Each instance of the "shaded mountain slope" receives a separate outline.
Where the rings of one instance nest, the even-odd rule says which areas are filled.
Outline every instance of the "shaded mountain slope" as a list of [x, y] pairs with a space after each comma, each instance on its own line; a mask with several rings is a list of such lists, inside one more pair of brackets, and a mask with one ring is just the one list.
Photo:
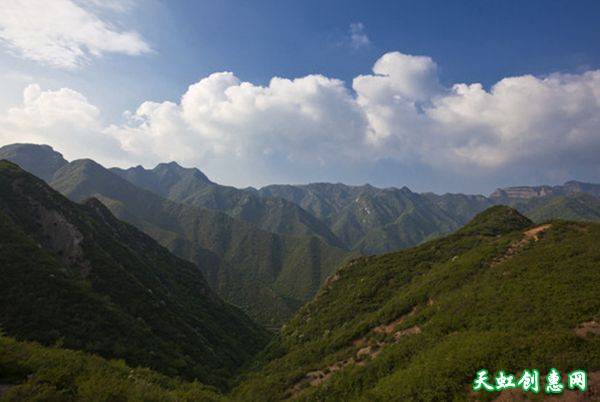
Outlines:
[[524, 369], [536, 369], [545, 374], [554, 366], [563, 374], [575, 369], [584, 369], [591, 373], [600, 372], [600, 337], [580, 329], [600, 321], [599, 260], [600, 224], [559, 221], [537, 226], [511, 208], [498, 206], [488, 209], [455, 234], [409, 249], [376, 257], [365, 257], [352, 261], [332, 277], [314, 300], [303, 307], [286, 326], [263, 360], [245, 379], [233, 394], [239, 400], [281, 400], [291, 398], [302, 401], [410, 401], [495, 399], [499, 394], [482, 392], [478, 395], [471, 390], [476, 371], [484, 369], [496, 374], [500, 369], [515, 374]]
[[325, 278], [332, 273], [350, 253], [333, 247], [314, 237], [290, 237], [264, 231], [249, 223], [233, 219], [224, 213], [169, 201], [137, 187], [90, 160], [79, 160], [70, 163], [55, 173], [52, 185], [62, 193], [74, 199], [81, 199], [94, 195], [110, 208], [118, 217], [139, 227], [177, 254], [194, 262], [206, 258], [207, 251], [223, 259], [216, 268], [208, 268], [206, 272], [213, 288], [228, 301], [243, 308], [251, 317], [266, 325], [277, 327], [304, 303], [312, 298]]
[[157, 165], [154, 169], [148, 170], [140, 166], [128, 169], [111, 168], [111, 171], [124, 178], [137, 186], [153, 192], [167, 199], [177, 202], [210, 209], [222, 211], [235, 218], [250, 222], [265, 230], [276, 233], [297, 236], [316, 236], [332, 245], [339, 247], [344, 246], [330, 230], [326, 225], [294, 203], [281, 198], [263, 198], [246, 191], [227, 186], [223, 186], [210, 181], [202, 172], [194, 168], [183, 168], [174, 162]]
[[264, 346], [268, 335], [238, 309], [222, 301], [210, 288], [197, 266], [176, 257], [134, 227], [119, 221], [97, 200], [89, 199], [83, 205], [72, 203], [39, 179], [6, 161], [0, 161], [0, 272], [0, 323], [7, 334], [21, 339], [36, 340], [46, 344], [60, 342], [67, 347], [97, 353], [107, 357], [120, 357], [135, 365], [147, 366], [172, 375], [177, 374], [224, 386], [230, 376]]

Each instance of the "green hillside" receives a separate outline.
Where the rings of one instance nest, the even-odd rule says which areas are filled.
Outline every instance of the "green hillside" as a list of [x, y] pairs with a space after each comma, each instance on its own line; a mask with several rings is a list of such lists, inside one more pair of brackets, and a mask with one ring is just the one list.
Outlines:
[[76, 401], [139, 401], [174, 402], [223, 401], [222, 397], [213, 389], [196, 382], [190, 383], [162, 375], [145, 368], [133, 368], [128, 366], [121, 360], [108, 360], [81, 352], [67, 350], [56, 347], [43, 347], [36, 343], [28, 342], [18, 342], [13, 339], [0, 336], [0, 400], [8, 402], [35, 401], [43, 402]]
[[210, 288], [197, 266], [174, 256], [148, 236], [131, 226], [119, 221], [97, 200], [89, 199], [82, 205], [73, 203], [52, 189], [44, 182], [7, 161], [0, 161], [0, 296], [0, 326], [7, 335], [26, 340], [35, 340], [47, 345], [59, 342], [69, 348], [85, 350], [107, 357], [120, 357], [132, 364], [150, 367], [168, 374], [200, 379], [224, 387], [234, 372], [264, 346], [268, 338], [266, 332], [255, 324], [238, 309], [222, 301]]
[[363, 257], [348, 264], [331, 278], [314, 300], [303, 307], [285, 327], [278, 338], [233, 394], [238, 400], [280, 400], [291, 398], [301, 401], [433, 401], [492, 400], [499, 392], [471, 391], [477, 370], [513, 373], [534, 368], [545, 374], [554, 366], [564, 373], [580, 368], [594, 374], [600, 371], [600, 335], [600, 297], [600, 224], [558, 221], [538, 226], [508, 207], [494, 207], [481, 214], [457, 233], [407, 250], [375, 257]]

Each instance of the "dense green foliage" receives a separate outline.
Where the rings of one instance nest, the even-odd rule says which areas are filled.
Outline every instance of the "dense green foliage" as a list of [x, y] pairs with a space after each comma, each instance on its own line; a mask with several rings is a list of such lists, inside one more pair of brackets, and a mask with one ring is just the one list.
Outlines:
[[[532, 226], [530, 221], [506, 207], [495, 207], [484, 212], [458, 233], [411, 249], [376, 257], [360, 258], [347, 265], [322, 289], [314, 300], [303, 307], [285, 327], [278, 338], [263, 355], [263, 361], [247, 374], [233, 394], [239, 400], [281, 400], [296, 393], [297, 400], [342, 401], [438, 401], [478, 399], [488, 400], [498, 394], [484, 392], [477, 394], [470, 391], [476, 371], [484, 368], [492, 372], [503, 370], [510, 372], [536, 368], [545, 373], [553, 366], [564, 372], [578, 368], [592, 372], [600, 370], [600, 336], [577, 337], [575, 329], [583, 323], [600, 320], [600, 247], [600, 224], [553, 221], [545, 231], [525, 233]], [[341, 362], [349, 362], [317, 387], [301, 382], [311, 371], [322, 370], [325, 374]], [[359, 353], [360, 348], [379, 343], [380, 353], [371, 357]], [[376, 329], [393, 322], [388, 333]]]
[[54, 402], [133, 401], [181, 402], [216, 401], [223, 400], [216, 391], [197, 382], [187, 383], [159, 374], [148, 369], [128, 367], [123, 360], [106, 360], [100, 357], [56, 347], [43, 347], [38, 344], [29, 342], [18, 342], [13, 339], [0, 336], [0, 400], [8, 402], [33, 401]]
[[210, 288], [197, 266], [176, 257], [134, 227], [119, 221], [97, 200], [92, 199], [81, 205], [73, 203], [30, 174], [10, 162], [0, 161], [0, 301], [0, 325], [8, 335], [49, 344], [60, 341], [67, 347], [85, 350], [109, 357], [120, 357], [135, 365], [143, 365], [170, 374], [200, 379], [221, 386], [227, 386], [227, 379], [266, 344], [267, 334], [236, 308], [220, 300]]

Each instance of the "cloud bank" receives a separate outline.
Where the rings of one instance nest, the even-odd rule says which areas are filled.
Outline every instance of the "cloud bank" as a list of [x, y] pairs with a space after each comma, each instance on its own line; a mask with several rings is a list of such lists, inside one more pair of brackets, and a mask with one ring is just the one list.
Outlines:
[[12, 53], [22, 58], [59, 68], [72, 69], [106, 53], [118, 53], [130, 55], [138, 55], [150, 52], [152, 47], [137, 33], [130, 31], [122, 31], [97, 16], [94, 10], [105, 9], [115, 12], [124, 12], [129, 7], [127, 2], [89, 0], [78, 3], [70, 0], [3, 0], [0, 4], [0, 43]]
[[[307, 171], [315, 174], [344, 166], [366, 166], [381, 161], [396, 162], [405, 166], [425, 166], [433, 172], [444, 172], [468, 178], [531, 171], [563, 172], [565, 176], [582, 169], [600, 170], [600, 70], [576, 74], [553, 74], [546, 77], [522, 76], [504, 78], [487, 90], [479, 84], [458, 83], [448, 87], [440, 83], [438, 67], [431, 58], [394, 52], [383, 55], [374, 65], [372, 73], [356, 77], [349, 88], [343, 81], [318, 75], [292, 79], [274, 77], [266, 87], [244, 82], [230, 72], [215, 73], [189, 86], [178, 102], [144, 102], [133, 112], [127, 112], [125, 123], [101, 125], [97, 108], [87, 102], [84, 96], [72, 90], [43, 91], [35, 84], [25, 88], [23, 103], [0, 115], [0, 143], [31, 141], [49, 143], [69, 157], [91, 156], [105, 163], [152, 165], [161, 161], [172, 160], [206, 169], [213, 178], [237, 185], [263, 184], [275, 181], [307, 182]], [[339, 180], [353, 182], [352, 177], [344, 177], [343, 168]]]

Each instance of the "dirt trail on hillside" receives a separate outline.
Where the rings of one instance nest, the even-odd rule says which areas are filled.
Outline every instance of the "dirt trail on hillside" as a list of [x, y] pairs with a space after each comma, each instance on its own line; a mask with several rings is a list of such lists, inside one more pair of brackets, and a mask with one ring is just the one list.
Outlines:
[[528, 238], [532, 238], [536, 241], [540, 240], [539, 239], [538, 235], [542, 232], [550, 228], [552, 224], [544, 224], [524, 232], [525, 237]]
[[500, 256], [495, 258], [490, 262], [489, 266], [494, 267], [504, 262], [509, 260], [519, 253], [529, 244], [533, 241], [536, 242], [540, 240], [540, 235], [552, 227], [552, 224], [544, 224], [523, 232], [523, 237], [519, 240], [512, 242], [504, 254]]
[[594, 321], [588, 321], [590, 322], [585, 322], [581, 324], [574, 330], [576, 335], [579, 337], [584, 338], [589, 334], [598, 335], [600, 335], [600, 325], [598, 322]]
[[[420, 334], [422, 331], [420, 327], [416, 325], [402, 330], [395, 329], [408, 318], [416, 313], [418, 307], [413, 307], [410, 312], [401, 316], [395, 320], [387, 324], [382, 324], [373, 328], [365, 335], [352, 341], [352, 345], [355, 349], [354, 356], [334, 363], [325, 368], [308, 372], [288, 390], [286, 397], [293, 399], [297, 397], [300, 393], [308, 387], [320, 385], [326, 381], [336, 372], [348, 366], [353, 365], [363, 366], [367, 364], [369, 360], [376, 358], [383, 350], [386, 346], [396, 343], [404, 336]], [[392, 340], [376, 341], [370, 337], [375, 334], [380, 334], [393, 335]]]

